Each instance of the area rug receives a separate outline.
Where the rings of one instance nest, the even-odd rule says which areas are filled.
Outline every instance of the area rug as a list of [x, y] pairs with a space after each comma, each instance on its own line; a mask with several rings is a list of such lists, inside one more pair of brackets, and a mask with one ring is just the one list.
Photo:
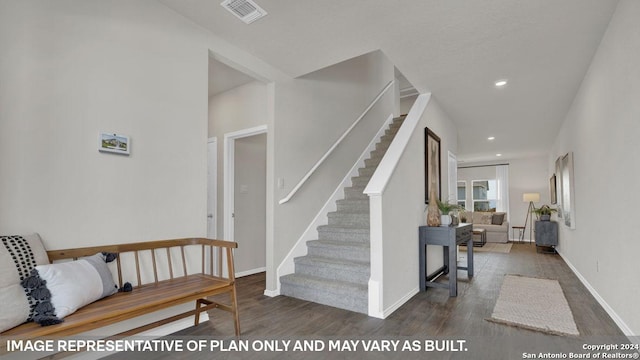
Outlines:
[[[510, 253], [513, 243], [487, 243], [481, 247], [473, 247], [474, 252], [485, 252], [506, 253]], [[460, 246], [460, 252], [467, 250], [466, 246]]]
[[494, 322], [557, 335], [579, 335], [572, 313], [558, 281], [549, 279], [533, 278], [515, 275], [506, 275], [503, 282], [492, 316], [488, 320]]

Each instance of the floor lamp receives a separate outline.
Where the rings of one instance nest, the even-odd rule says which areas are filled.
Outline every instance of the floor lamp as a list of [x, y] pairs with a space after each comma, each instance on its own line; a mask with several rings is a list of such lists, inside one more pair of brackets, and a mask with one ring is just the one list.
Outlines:
[[[533, 214], [535, 209], [534, 202], [540, 202], [540, 193], [523, 193], [523, 202], [528, 202], [529, 204], [527, 215], [525, 222], [524, 229], [526, 233], [527, 222], [531, 217], [530, 230], [530, 241], [532, 240], [533, 220], [532, 221]], [[522, 237], [522, 241], [524, 241], [524, 231]]]

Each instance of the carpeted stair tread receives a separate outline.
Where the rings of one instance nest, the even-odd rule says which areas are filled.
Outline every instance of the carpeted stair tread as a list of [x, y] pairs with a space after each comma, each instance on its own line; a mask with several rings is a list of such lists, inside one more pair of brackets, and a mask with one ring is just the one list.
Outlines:
[[295, 263], [295, 273], [298, 274], [308, 275], [330, 280], [351, 282], [359, 284], [367, 284], [370, 276], [370, 262], [355, 261], [343, 259], [338, 259], [321, 256], [314, 256], [308, 255], [294, 259]]
[[368, 197], [365, 199], [341, 199], [336, 202], [338, 211], [342, 211], [343, 210], [347, 211], [352, 210], [361, 210], [368, 211], [369, 207], [369, 199]]
[[352, 187], [348, 187], [344, 188], [344, 190], [345, 198], [350, 199], [364, 199], [368, 198], [368, 195], [364, 193], [365, 186], [352, 186]]
[[365, 167], [373, 166], [376, 167], [378, 166], [382, 159], [382, 157], [378, 157], [380, 158], [372, 158], [365, 160]]
[[370, 225], [370, 218], [369, 213], [366, 209], [362, 209], [358, 211], [340, 211], [332, 212], [328, 214], [329, 225], [342, 225], [361, 226], [365, 227]]
[[369, 251], [371, 246], [367, 243], [355, 242], [344, 241], [322, 240], [311, 240], [306, 243], [310, 247], [337, 247], [343, 250], [362, 250]]
[[329, 265], [357, 270], [362, 270], [368, 272], [370, 263], [369, 261], [347, 261], [340, 259], [331, 258], [322, 256], [311, 256], [307, 255], [307, 256], [298, 257], [294, 259], [296, 263], [316, 264], [320, 263], [329, 264]]
[[351, 182], [352, 182], [352, 186], [362, 186], [366, 188], [371, 178], [370, 176], [358, 176], [356, 177], [352, 177]]
[[307, 242], [308, 254], [310, 256], [314, 256], [331, 257], [335, 259], [353, 260], [359, 262], [370, 262], [370, 245], [366, 242], [361, 242], [340, 240], [336, 241], [332, 240], [313, 240]]
[[376, 169], [374, 168], [368, 168], [364, 167], [366, 168], [359, 168], [358, 171], [359, 175], [364, 176], [372, 176]]
[[318, 227], [319, 240], [330, 240], [349, 241], [368, 242], [370, 239], [370, 227], [366, 225], [349, 225], [334, 224], [330, 225], [323, 225]]
[[327, 231], [340, 231], [354, 233], [364, 233], [368, 234], [370, 229], [370, 228], [365, 226], [351, 225], [320, 225], [319, 227], [318, 225], [318, 230]]
[[369, 213], [368, 209], [363, 209], [361, 210], [340, 210], [328, 213], [328, 216], [335, 216], [346, 215], [344, 216], [359, 215], [366, 214], [368, 217]]

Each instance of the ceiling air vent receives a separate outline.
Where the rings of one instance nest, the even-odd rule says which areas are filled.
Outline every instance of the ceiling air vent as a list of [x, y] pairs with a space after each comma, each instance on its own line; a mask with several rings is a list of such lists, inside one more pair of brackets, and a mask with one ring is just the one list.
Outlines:
[[249, 24], [267, 15], [267, 12], [256, 4], [256, 3], [250, 0], [226, 0], [221, 3], [221, 5], [245, 23]]

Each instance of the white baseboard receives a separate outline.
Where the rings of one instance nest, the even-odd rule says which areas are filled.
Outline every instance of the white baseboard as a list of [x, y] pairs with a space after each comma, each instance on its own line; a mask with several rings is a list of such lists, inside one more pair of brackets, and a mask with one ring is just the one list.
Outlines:
[[264, 295], [270, 297], [275, 297], [280, 295], [280, 293], [279, 289], [273, 290], [267, 290], [267, 288], [264, 292]]
[[[587, 280], [567, 258], [563, 256], [562, 252], [558, 251], [558, 253], [573, 272], [588, 290], [614, 321], [619, 327], [625, 335], [629, 337], [636, 336], [627, 324], [623, 320], [615, 311], [600, 295]], [[631, 342], [636, 340], [630, 338]]]
[[416, 287], [407, 293], [407, 294], [397, 301], [392, 305], [384, 310], [383, 314], [384, 318], [388, 317], [390, 315], [395, 311], [398, 309], [408, 301], [419, 292], [419, 287]]
[[380, 296], [379, 283], [370, 280], [368, 284], [369, 288], [369, 309], [368, 314], [369, 316], [381, 319], [385, 319], [408, 301], [419, 292], [419, 287], [414, 288], [393, 304], [385, 309], [379, 309], [381, 300], [373, 296]]
[[264, 272], [266, 271], [266, 267], [260, 267], [262, 268], [258, 268], [244, 271], [240, 272], [236, 272], [235, 277], [237, 278], [251, 275], [259, 273]]

